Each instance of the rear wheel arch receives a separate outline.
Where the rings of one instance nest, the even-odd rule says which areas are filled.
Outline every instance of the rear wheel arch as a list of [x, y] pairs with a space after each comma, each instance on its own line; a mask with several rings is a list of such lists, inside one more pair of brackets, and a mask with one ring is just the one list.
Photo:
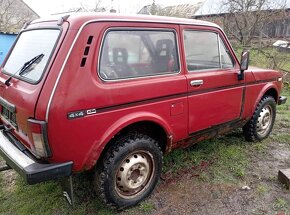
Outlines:
[[123, 128], [117, 133], [106, 143], [104, 148], [98, 160], [99, 161], [101, 161], [103, 157], [104, 157], [106, 153], [115, 143], [118, 140], [124, 136], [131, 134], [132, 135], [141, 134], [145, 134], [157, 141], [158, 144], [162, 151], [162, 153], [166, 151], [168, 136], [166, 131], [163, 126], [155, 122], [151, 121], [139, 121], [128, 125]]
[[85, 169], [90, 169], [99, 163], [102, 159], [106, 153], [115, 143], [119, 139], [123, 136], [129, 133], [137, 132], [148, 135], [148, 136], [157, 141], [163, 153], [167, 150], [169, 138], [171, 138], [172, 131], [168, 124], [163, 119], [151, 115], [146, 117], [143, 116], [139, 118], [137, 117], [133, 118], [123, 117], [128, 119], [125, 121], [121, 119], [114, 123], [105, 133], [101, 141], [97, 141], [94, 145], [89, 153], [88, 158], [85, 162]]

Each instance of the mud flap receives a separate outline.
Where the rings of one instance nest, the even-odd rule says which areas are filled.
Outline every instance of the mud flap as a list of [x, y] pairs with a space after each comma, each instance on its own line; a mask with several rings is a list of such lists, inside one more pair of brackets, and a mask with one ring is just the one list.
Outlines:
[[67, 177], [60, 179], [60, 184], [63, 190], [63, 195], [67, 201], [70, 206], [73, 207], [74, 207], [74, 201], [73, 184], [73, 176], [68, 176], [70, 177]]

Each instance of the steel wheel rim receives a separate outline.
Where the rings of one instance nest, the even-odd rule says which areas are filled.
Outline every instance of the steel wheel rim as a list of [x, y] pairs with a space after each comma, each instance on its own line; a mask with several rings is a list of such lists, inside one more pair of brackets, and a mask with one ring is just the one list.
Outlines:
[[258, 118], [257, 123], [257, 131], [258, 135], [263, 136], [267, 134], [271, 127], [272, 123], [273, 115], [273, 111], [271, 106], [270, 105], [266, 105], [262, 110]]
[[142, 194], [147, 189], [150, 184], [153, 177], [153, 174], [155, 170], [155, 165], [152, 154], [147, 151], [140, 150], [132, 153], [127, 156], [121, 163], [118, 168], [115, 179], [115, 189], [118, 195], [126, 199], [131, 199], [137, 196]]

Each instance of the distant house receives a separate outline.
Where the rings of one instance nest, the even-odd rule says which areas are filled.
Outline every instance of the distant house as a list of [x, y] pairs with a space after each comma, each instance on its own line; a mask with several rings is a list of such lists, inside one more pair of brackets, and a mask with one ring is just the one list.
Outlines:
[[163, 14], [167, 16], [173, 16], [177, 17], [190, 18], [192, 15], [194, 13], [199, 9], [203, 2], [204, 1], [200, 1], [194, 4], [182, 4], [173, 6], [169, 6], [162, 8], [161, 14], [163, 15]]
[[[290, 1], [277, 0], [275, 1], [269, 1], [269, 4], [265, 5], [261, 10], [265, 15], [276, 12], [283, 11], [284, 16], [278, 16], [274, 18], [270, 21], [263, 23], [263, 27], [261, 32], [253, 31], [251, 36], [257, 36], [261, 35], [268, 38], [290, 38]], [[214, 22], [222, 27], [226, 19], [230, 19], [233, 14], [232, 14], [231, 10], [227, 4], [225, 4], [225, 0], [205, 0], [201, 7], [197, 10], [191, 18], [200, 19]], [[254, 9], [252, 12], [253, 13], [257, 12]]]
[[141, 10], [136, 14], [150, 15], [151, 15], [151, 11], [150, 13], [152, 5], [150, 4], [151, 5], [146, 5], [141, 8]]
[[0, 32], [0, 63], [1, 65], [5, 57], [9, 50], [16, 38], [17, 34], [13, 33], [10, 33]]
[[[157, 15], [165, 16], [182, 17], [187, 17], [187, 18], [191, 17], [193, 13], [199, 9], [203, 2], [203, 0], [200, 0], [200, 1], [194, 4], [184, 4], [169, 6], [163, 7], [160, 5], [156, 5], [155, 8], [156, 14]], [[142, 8], [141, 9], [138, 13], [139, 14], [152, 15], [151, 14], [153, 10], [154, 10], [152, 5], [147, 5]], [[152, 14], [153, 15], [155, 15], [155, 14]]]

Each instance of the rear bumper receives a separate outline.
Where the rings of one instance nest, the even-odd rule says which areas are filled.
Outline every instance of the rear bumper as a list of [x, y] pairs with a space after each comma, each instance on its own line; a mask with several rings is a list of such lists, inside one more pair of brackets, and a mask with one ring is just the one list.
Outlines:
[[36, 162], [27, 152], [27, 149], [21, 149], [11, 142], [18, 141], [10, 135], [4, 131], [0, 131], [0, 154], [4, 159], [8, 165], [19, 173], [25, 180], [29, 184], [34, 184], [46, 181], [57, 179], [62, 177], [66, 177], [71, 175], [73, 162], [72, 161], [63, 163], [44, 164]]
[[283, 96], [280, 96], [278, 101], [278, 105], [285, 104], [287, 100], [287, 97]]

